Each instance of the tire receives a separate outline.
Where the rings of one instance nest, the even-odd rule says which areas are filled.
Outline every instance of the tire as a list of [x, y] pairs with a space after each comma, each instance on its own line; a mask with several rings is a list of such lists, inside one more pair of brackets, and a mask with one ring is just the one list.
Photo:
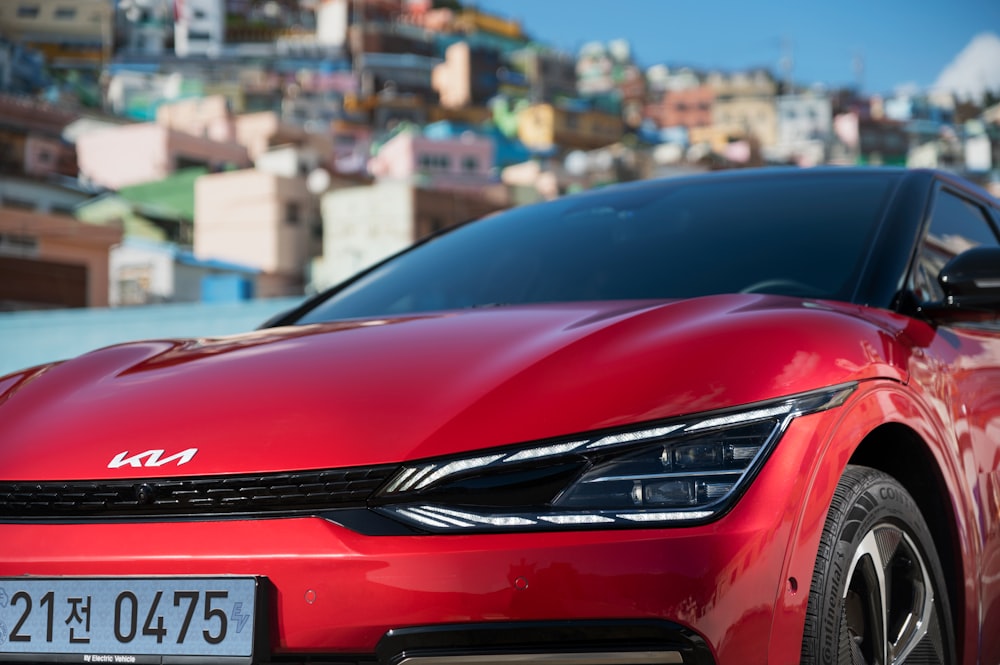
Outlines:
[[803, 665], [834, 664], [865, 665], [903, 663], [924, 665], [956, 663], [953, 624], [943, 573], [928, 527], [910, 494], [893, 477], [868, 467], [848, 466], [836, 488], [823, 531], [809, 595], [801, 657]]

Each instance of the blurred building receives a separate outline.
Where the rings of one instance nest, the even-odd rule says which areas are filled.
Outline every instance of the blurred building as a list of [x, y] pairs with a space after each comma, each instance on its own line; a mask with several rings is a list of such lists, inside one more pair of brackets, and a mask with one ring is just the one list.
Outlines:
[[116, 0], [116, 8], [114, 20], [115, 30], [115, 54], [140, 55], [154, 57], [162, 57], [170, 52], [169, 46], [173, 43], [175, 13], [178, 6], [177, 0]]
[[520, 111], [517, 118], [518, 136], [522, 143], [532, 150], [545, 151], [560, 149], [567, 151], [576, 149], [588, 150], [609, 145], [621, 139], [624, 131], [624, 125], [620, 115], [599, 110], [570, 108], [548, 104], [534, 104]]
[[429, 137], [417, 128], [402, 130], [381, 146], [376, 155], [369, 160], [369, 171], [376, 179], [404, 181], [426, 189], [441, 190], [462, 190], [475, 192], [496, 184], [498, 180], [493, 171], [495, 160], [495, 146], [491, 139], [467, 130], [456, 136]]
[[446, 49], [444, 62], [436, 65], [432, 72], [432, 85], [439, 97], [441, 106], [450, 109], [459, 109], [472, 105], [483, 106], [497, 94], [499, 85], [498, 72], [501, 65], [500, 54], [492, 49], [474, 48], [465, 42], [457, 42]]
[[408, 124], [414, 124], [420, 126], [426, 125], [430, 120], [432, 110], [439, 108], [436, 104], [429, 103], [423, 96], [415, 94], [400, 95], [390, 91], [385, 91], [374, 97], [370, 118], [370, 124], [375, 134], [383, 137], [394, 132], [401, 126]]
[[905, 166], [910, 148], [909, 137], [904, 123], [888, 120], [871, 119], [858, 121], [859, 151], [859, 163], [880, 166]]
[[104, 307], [108, 305], [110, 250], [122, 240], [122, 228], [113, 226], [94, 226], [83, 223], [64, 213], [28, 210], [10, 206], [8, 200], [0, 203], [0, 310], [86, 307]]
[[534, 102], [557, 102], [561, 100], [575, 98], [577, 94], [577, 84], [576, 59], [568, 54], [534, 45], [511, 52], [507, 58], [509, 68], [523, 77], [526, 97]]
[[395, 53], [366, 52], [354, 57], [355, 67], [360, 78], [360, 98], [364, 100], [379, 93], [387, 93], [397, 95], [416, 95], [428, 103], [437, 103], [438, 94], [433, 85], [432, 80], [433, 70], [443, 61], [438, 57], [407, 52]]
[[[157, 108], [156, 125], [193, 136], [201, 137], [224, 146], [235, 144], [243, 147], [250, 160], [255, 160], [276, 145], [299, 144], [313, 140], [323, 141], [323, 139], [299, 126], [284, 122], [277, 112], [266, 111], [237, 114], [233, 112], [225, 98], [221, 96], [211, 96], [197, 99], [180, 101]], [[243, 161], [235, 166], [244, 166]]]
[[629, 70], [637, 69], [633, 62], [630, 44], [624, 40], [616, 40], [606, 44], [591, 42], [581, 47], [576, 59], [577, 91], [580, 96], [599, 95], [614, 92], [627, 77]]
[[26, 95], [33, 95], [45, 87], [50, 81], [50, 77], [45, 68], [44, 56], [40, 52], [8, 39], [0, 31], [0, 93], [10, 93]]
[[113, 6], [111, 0], [76, 0], [69, 2], [62, 0], [7, 0], [0, 4], [0, 32], [15, 42], [43, 53], [51, 67], [69, 69], [83, 68], [96, 70], [110, 58], [113, 49], [114, 27]]
[[777, 144], [777, 112], [776, 105], [777, 83], [770, 72], [761, 69], [729, 74], [714, 71], [706, 76], [706, 84], [714, 91], [713, 124], [716, 134], [725, 137], [727, 142], [739, 140], [752, 141], [763, 147], [769, 147]]
[[310, 290], [320, 290], [343, 280], [361, 270], [405, 248], [426, 235], [507, 207], [507, 201], [495, 202], [485, 197], [463, 192], [422, 189], [402, 180], [387, 180], [368, 186], [334, 188], [324, 195], [321, 202], [324, 224], [322, 257], [313, 263]]
[[251, 165], [247, 148], [235, 142], [221, 142], [176, 130], [156, 123], [140, 123], [100, 130], [81, 135], [76, 142], [81, 177], [94, 185], [114, 190], [130, 185], [160, 180], [180, 169], [199, 167], [212, 171]]
[[310, 190], [306, 175], [273, 173], [259, 168], [204, 175], [195, 182], [194, 254], [200, 260], [234, 263], [259, 270], [256, 289], [258, 297], [276, 297], [302, 294], [305, 286], [305, 272], [312, 258], [318, 255], [322, 230], [316, 194]]
[[195, 56], [217, 56], [221, 54], [225, 44], [226, 26], [226, 9], [224, 0], [184, 0], [176, 4], [176, 12], [174, 28], [174, 48], [177, 55], [182, 57]]
[[705, 84], [696, 86], [662, 90], [654, 100], [648, 103], [644, 110], [645, 117], [651, 119], [659, 128], [682, 127], [690, 129], [711, 126], [713, 122], [713, 109], [715, 98], [715, 91]]
[[110, 281], [109, 304], [113, 306], [124, 306], [187, 302], [206, 302], [217, 303], [249, 300], [255, 296], [257, 269], [228, 262], [198, 259], [190, 250], [172, 243], [155, 242], [132, 238], [128, 238], [112, 249], [110, 257]]
[[183, 99], [194, 99], [202, 97], [205, 93], [204, 83], [196, 77], [182, 75], [180, 72], [152, 72], [145, 68], [134, 70], [127, 67], [114, 67], [109, 70], [108, 83], [105, 91], [104, 104], [111, 113], [136, 121], [154, 121], [159, 106]]
[[785, 95], [776, 98], [777, 120], [777, 142], [763, 152], [772, 160], [797, 164], [803, 166], [814, 166], [826, 162], [833, 137], [833, 114], [831, 101], [826, 95], [815, 93], [811, 94]]
[[93, 196], [93, 192], [80, 187], [75, 180], [61, 177], [51, 178], [36, 177], [24, 174], [0, 174], [0, 207], [3, 211], [18, 210], [57, 215], [73, 215], [77, 208], [89, 200]]
[[77, 154], [74, 146], [64, 135], [68, 127], [77, 120], [78, 114], [55, 105], [37, 101], [26, 97], [0, 94], [0, 173], [15, 174], [25, 174], [36, 177], [58, 176], [75, 177], [77, 173]]
[[703, 77], [696, 71], [688, 67], [683, 67], [672, 69], [663, 64], [657, 64], [648, 68], [645, 72], [646, 81], [651, 101], [655, 101], [662, 93], [672, 90], [680, 90], [698, 87], [703, 84]]

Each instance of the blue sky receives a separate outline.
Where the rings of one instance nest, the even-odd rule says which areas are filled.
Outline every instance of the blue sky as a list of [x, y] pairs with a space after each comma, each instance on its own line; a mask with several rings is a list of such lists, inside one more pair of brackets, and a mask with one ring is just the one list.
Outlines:
[[831, 86], [850, 85], [856, 81], [854, 63], [859, 56], [863, 63], [862, 90], [868, 93], [890, 93], [900, 84], [914, 84], [923, 90], [933, 85], [940, 73], [976, 35], [989, 31], [1000, 36], [1000, 0], [745, 0], [470, 0], [465, 4], [521, 21], [526, 32], [535, 39], [573, 53], [586, 42], [625, 39], [631, 43], [634, 58], [643, 68], [658, 63], [730, 70], [764, 66], [778, 74], [782, 55], [792, 54], [792, 79], [803, 84], [818, 82]]

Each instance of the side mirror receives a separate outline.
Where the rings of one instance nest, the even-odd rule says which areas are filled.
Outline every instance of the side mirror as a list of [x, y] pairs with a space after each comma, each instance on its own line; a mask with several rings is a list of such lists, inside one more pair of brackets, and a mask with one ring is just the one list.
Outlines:
[[978, 247], [966, 251], [953, 258], [944, 266], [939, 274], [938, 279], [945, 293], [945, 306], [949, 308], [992, 311], [1000, 314], [1000, 247]]

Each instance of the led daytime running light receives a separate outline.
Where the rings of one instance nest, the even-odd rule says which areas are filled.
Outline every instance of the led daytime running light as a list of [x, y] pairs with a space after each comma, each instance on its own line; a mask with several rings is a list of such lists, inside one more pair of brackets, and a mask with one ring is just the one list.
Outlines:
[[405, 469], [390, 485], [387, 491], [405, 491], [414, 489], [419, 490], [427, 487], [441, 478], [488, 465], [505, 456], [500, 454], [476, 458], [457, 460], [442, 465], [434, 464], [429, 464], [422, 467], [410, 467]]
[[690, 521], [708, 518], [714, 513], [710, 510], [692, 511], [630, 512], [604, 512], [596, 511], [591, 513], [543, 514], [526, 513], [520, 514], [495, 514], [491, 515], [450, 509], [435, 505], [411, 505], [386, 508], [399, 516], [435, 529], [446, 530], [455, 528], [468, 529], [487, 527], [543, 527], [547, 524], [562, 526], [578, 526]]
[[632, 443], [661, 437], [680, 429], [684, 427], [682, 424], [675, 425], [631, 432], [627, 432], [603, 437], [594, 441], [587, 446], [588, 449], [592, 449], [615, 445]]
[[547, 457], [571, 452], [586, 444], [590, 440], [583, 440], [562, 444], [558, 444], [537, 448], [527, 449], [504, 458], [503, 462], [507, 463]]
[[684, 431], [695, 431], [732, 425], [786, 415], [792, 411], [792, 403], [787, 403], [780, 406], [737, 413], [703, 420], [686, 427]]

